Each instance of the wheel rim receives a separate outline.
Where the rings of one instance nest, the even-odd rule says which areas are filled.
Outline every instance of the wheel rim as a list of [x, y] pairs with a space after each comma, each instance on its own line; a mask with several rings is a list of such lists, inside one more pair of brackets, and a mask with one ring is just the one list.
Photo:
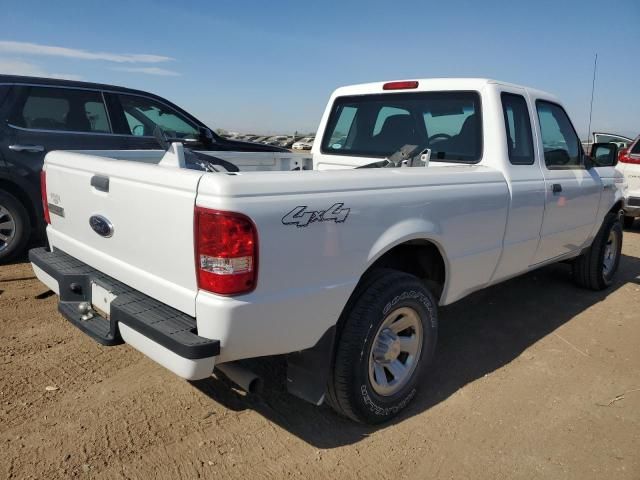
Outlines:
[[369, 380], [374, 391], [381, 396], [389, 396], [393, 395], [403, 388], [411, 378], [417, 366], [421, 354], [423, 339], [423, 330], [422, 323], [418, 314], [414, 309], [407, 307], [402, 307], [391, 312], [383, 321], [373, 341], [371, 352], [369, 358]]
[[610, 274], [615, 267], [617, 259], [619, 247], [619, 239], [618, 234], [615, 230], [611, 230], [608, 237], [606, 245], [605, 244], [603, 263], [603, 274], [606, 276]]
[[0, 252], [6, 250], [15, 236], [15, 221], [13, 217], [9, 211], [4, 207], [0, 204]]

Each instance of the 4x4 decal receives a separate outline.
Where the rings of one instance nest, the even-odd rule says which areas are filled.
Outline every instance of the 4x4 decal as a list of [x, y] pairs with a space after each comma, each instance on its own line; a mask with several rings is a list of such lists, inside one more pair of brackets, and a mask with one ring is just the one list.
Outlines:
[[336, 203], [326, 210], [315, 211], [307, 210], [307, 206], [298, 206], [286, 214], [282, 219], [282, 223], [285, 225], [295, 225], [298, 227], [305, 227], [312, 223], [332, 221], [336, 223], [344, 223], [349, 215], [350, 209], [348, 208], [343, 208], [344, 203]]

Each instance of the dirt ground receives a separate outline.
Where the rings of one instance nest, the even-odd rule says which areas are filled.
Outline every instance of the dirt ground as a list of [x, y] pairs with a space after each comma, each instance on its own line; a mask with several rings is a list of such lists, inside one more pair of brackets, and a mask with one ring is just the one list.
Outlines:
[[571, 284], [567, 265], [553, 266], [491, 288], [442, 310], [439, 352], [422, 392], [398, 421], [378, 429], [354, 424], [335, 415], [328, 407], [316, 408], [286, 394], [283, 388], [283, 361], [278, 359], [256, 361], [253, 366], [265, 376], [265, 392], [260, 396], [245, 396], [221, 378], [191, 383], [183, 381], [127, 346], [102, 348], [58, 315], [55, 300], [35, 278], [27, 262], [0, 267], [0, 478], [253, 478], [371, 478], [640, 479], [640, 228], [625, 233], [624, 254], [616, 284], [604, 294], [581, 290]]

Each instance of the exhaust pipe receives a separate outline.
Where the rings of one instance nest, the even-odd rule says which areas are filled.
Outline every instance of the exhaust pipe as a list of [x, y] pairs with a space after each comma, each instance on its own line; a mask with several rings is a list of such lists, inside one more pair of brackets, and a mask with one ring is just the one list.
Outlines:
[[215, 367], [237, 385], [247, 392], [250, 393], [259, 393], [262, 391], [263, 381], [258, 375], [235, 362], [223, 363]]

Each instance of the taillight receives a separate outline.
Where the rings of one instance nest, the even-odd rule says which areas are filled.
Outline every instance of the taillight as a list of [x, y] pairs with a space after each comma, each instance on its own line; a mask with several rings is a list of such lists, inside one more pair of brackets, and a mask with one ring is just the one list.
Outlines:
[[631, 149], [627, 148], [619, 151], [618, 158], [619, 163], [640, 164], [640, 158], [632, 158], [630, 154], [630, 150]]
[[40, 178], [41, 194], [42, 204], [44, 219], [47, 224], [51, 223], [49, 210], [48, 203], [48, 199], [46, 185], [46, 173], [43, 169], [40, 174]]
[[396, 81], [394, 82], [390, 82], [383, 84], [383, 90], [391, 90], [410, 89], [414, 89], [418, 87], [418, 81]]
[[251, 292], [256, 286], [258, 261], [257, 255], [258, 251], [257, 230], [253, 222], [247, 217], [242, 214], [212, 210], [196, 206], [195, 213], [195, 242], [196, 264], [199, 288], [218, 294], [227, 295], [234, 295]]

